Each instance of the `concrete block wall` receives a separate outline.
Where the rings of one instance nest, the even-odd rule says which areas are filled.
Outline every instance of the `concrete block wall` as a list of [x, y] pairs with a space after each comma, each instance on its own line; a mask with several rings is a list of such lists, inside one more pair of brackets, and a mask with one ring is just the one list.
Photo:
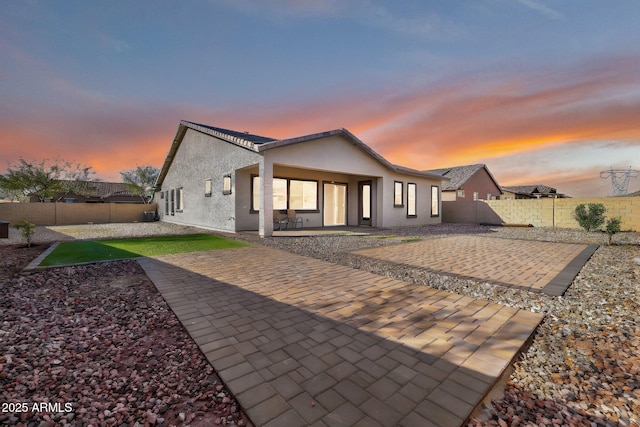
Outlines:
[[547, 198], [541, 199], [470, 201], [443, 202], [443, 222], [458, 223], [495, 224], [499, 223], [512, 224], [530, 224], [537, 227], [581, 228], [573, 216], [576, 206], [582, 203], [603, 203], [608, 211], [604, 214], [607, 218], [620, 217], [623, 231], [640, 231], [640, 197], [617, 197], [615, 198], [578, 198], [556, 199]]
[[590, 203], [600, 203], [604, 204], [607, 210], [605, 216], [608, 218], [621, 217], [621, 227], [623, 231], [640, 231], [640, 197], [616, 197], [614, 198], [592, 198], [570, 199], [557, 199], [555, 207], [556, 211], [555, 219], [556, 227], [579, 227], [573, 216], [576, 206], [581, 203], [587, 204]]

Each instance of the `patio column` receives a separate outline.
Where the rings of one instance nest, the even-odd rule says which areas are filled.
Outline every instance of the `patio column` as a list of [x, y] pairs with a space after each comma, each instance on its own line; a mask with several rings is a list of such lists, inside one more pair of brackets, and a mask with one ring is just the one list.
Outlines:
[[270, 237], [273, 233], [273, 162], [267, 158], [266, 152], [262, 157], [259, 164], [260, 187], [259, 198], [259, 204], [260, 208], [259, 217], [259, 233], [260, 237]]

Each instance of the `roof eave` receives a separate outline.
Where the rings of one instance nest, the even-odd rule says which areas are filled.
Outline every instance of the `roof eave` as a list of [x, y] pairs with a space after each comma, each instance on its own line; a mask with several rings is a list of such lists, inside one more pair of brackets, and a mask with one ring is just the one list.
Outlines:
[[423, 177], [443, 181], [448, 181], [449, 179], [436, 174], [429, 173], [400, 166], [391, 163], [345, 128], [341, 128], [294, 138], [270, 142], [257, 146], [256, 149], [259, 153], [269, 150], [295, 144], [301, 143], [332, 136], [344, 136], [368, 155], [376, 160], [388, 169], [401, 174]]

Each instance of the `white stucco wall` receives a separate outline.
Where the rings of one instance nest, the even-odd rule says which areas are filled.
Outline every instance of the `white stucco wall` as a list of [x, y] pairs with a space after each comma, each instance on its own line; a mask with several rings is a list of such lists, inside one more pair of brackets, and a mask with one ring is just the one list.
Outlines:
[[[240, 196], [245, 197], [249, 191], [243, 177], [236, 174], [236, 170], [259, 162], [261, 156], [257, 153], [188, 128], [162, 185], [162, 191], [183, 188], [184, 210], [173, 215], [165, 215], [164, 200], [158, 200], [161, 219], [165, 221], [227, 231], [236, 231], [236, 198]], [[228, 195], [223, 195], [223, 176], [231, 173], [232, 193]], [[205, 197], [205, 182], [208, 178], [212, 180], [212, 193], [210, 197]], [[240, 221], [247, 221], [244, 217]]]
[[[431, 185], [441, 186], [440, 180], [395, 173], [343, 136], [332, 136], [316, 140], [288, 145], [265, 151], [264, 153], [274, 164], [274, 176], [286, 175], [289, 177], [320, 179], [319, 192], [322, 193], [322, 180], [348, 183], [348, 225], [358, 225], [358, 181], [372, 179], [372, 197], [374, 209], [371, 226], [378, 227], [435, 224], [441, 222], [441, 216], [431, 218]], [[417, 183], [417, 217], [407, 219], [406, 200], [407, 192], [406, 187], [408, 182]], [[405, 203], [403, 208], [393, 207], [394, 184], [395, 180], [403, 182]], [[314, 214], [301, 214], [305, 219], [305, 226], [322, 226], [322, 213]], [[322, 208], [322, 198], [318, 206]]]

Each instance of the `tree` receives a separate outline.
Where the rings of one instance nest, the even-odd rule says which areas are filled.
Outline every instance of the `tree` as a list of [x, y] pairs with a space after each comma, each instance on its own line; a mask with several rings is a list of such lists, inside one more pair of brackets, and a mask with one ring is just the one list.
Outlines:
[[146, 203], [151, 203], [155, 189], [155, 184], [160, 172], [160, 169], [150, 165], [144, 166], [136, 166], [136, 168], [121, 171], [120, 173], [122, 180], [127, 188], [135, 194], [140, 196], [144, 201]]
[[80, 182], [88, 180], [90, 175], [94, 173], [91, 168], [78, 163], [59, 160], [50, 161], [46, 159], [39, 161], [28, 161], [20, 158], [16, 164], [9, 164], [6, 174], [0, 176], [0, 188], [13, 200], [28, 201], [31, 196], [37, 196], [42, 203], [47, 199], [51, 199], [62, 193], [73, 191]]
[[15, 224], [14, 223], [14, 228], [20, 230], [22, 236], [26, 243], [29, 248], [32, 244], [32, 237], [35, 232], [35, 228], [36, 228], [35, 224], [31, 223], [27, 221], [21, 221]]
[[574, 216], [580, 226], [586, 230], [587, 232], [598, 229], [605, 221], [605, 217], [606, 207], [601, 203], [589, 203], [588, 205], [580, 204], [576, 206]]
[[608, 244], [611, 245], [612, 243], [613, 235], [621, 231], [621, 218], [619, 217], [615, 217], [607, 220], [607, 222], [605, 230], [607, 232], [608, 236]]

